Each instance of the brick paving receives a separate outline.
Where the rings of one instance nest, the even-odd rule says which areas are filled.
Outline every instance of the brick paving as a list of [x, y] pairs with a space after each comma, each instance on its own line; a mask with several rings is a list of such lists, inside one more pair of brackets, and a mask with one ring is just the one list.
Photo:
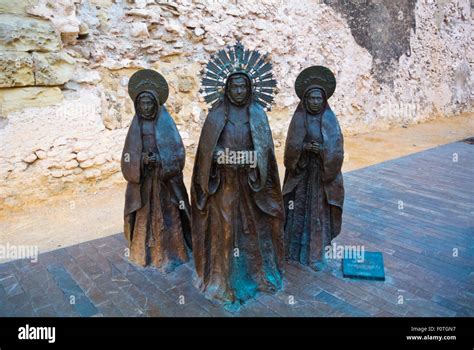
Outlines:
[[[457, 142], [344, 174], [346, 197], [342, 234], [335, 240], [336, 244], [363, 245], [367, 251], [383, 251], [386, 277], [385, 281], [354, 280], [342, 278], [340, 260], [331, 260], [326, 271], [316, 273], [296, 264], [286, 266], [285, 289], [274, 295], [262, 294], [246, 304], [236, 314], [229, 313], [219, 304], [205, 299], [192, 285], [193, 271], [192, 263], [184, 265], [167, 275], [150, 268], [140, 268], [129, 263], [124, 256], [126, 242], [122, 233], [41, 254], [36, 264], [24, 259], [0, 264], [0, 316], [231, 316], [299, 316], [304, 317], [323, 316], [474, 316], [474, 150], [474, 146], [463, 142]], [[453, 162], [453, 154], [457, 154], [457, 162]]]

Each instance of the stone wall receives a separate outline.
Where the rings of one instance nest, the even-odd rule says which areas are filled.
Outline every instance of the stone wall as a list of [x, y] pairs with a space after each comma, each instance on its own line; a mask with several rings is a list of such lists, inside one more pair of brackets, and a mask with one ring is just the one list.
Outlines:
[[17, 207], [67, 191], [95, 191], [122, 181], [119, 165], [121, 150], [134, 108], [127, 94], [128, 78], [139, 68], [156, 68], [168, 79], [171, 94], [167, 104], [179, 128], [188, 152], [187, 171], [191, 169], [196, 145], [207, 108], [198, 94], [200, 71], [212, 53], [240, 39], [247, 47], [270, 53], [279, 89], [274, 109], [269, 115], [277, 151], [282, 150], [292, 111], [298, 102], [292, 86], [302, 68], [315, 64], [327, 65], [336, 73], [338, 86], [330, 102], [346, 135], [420, 122], [439, 116], [451, 116], [472, 110], [472, 17], [469, 0], [407, 0], [394, 2], [387, 0], [263, 1], [242, 1], [74, 0], [0, 0], [0, 209]]

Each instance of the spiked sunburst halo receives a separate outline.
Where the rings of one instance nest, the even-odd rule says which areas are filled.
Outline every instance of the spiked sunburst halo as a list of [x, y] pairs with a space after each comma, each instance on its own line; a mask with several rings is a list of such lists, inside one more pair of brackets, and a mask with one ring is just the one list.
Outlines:
[[251, 81], [253, 99], [265, 109], [270, 110], [273, 101], [277, 83], [272, 72], [272, 65], [266, 54], [262, 54], [257, 50], [251, 50], [245, 49], [241, 42], [237, 42], [233, 47], [228, 46], [226, 50], [221, 50], [211, 57], [205, 68], [201, 71], [202, 79], [202, 86], [200, 93], [204, 95], [205, 101], [213, 107], [219, 103], [224, 97], [226, 82], [229, 76], [240, 72], [247, 75]]

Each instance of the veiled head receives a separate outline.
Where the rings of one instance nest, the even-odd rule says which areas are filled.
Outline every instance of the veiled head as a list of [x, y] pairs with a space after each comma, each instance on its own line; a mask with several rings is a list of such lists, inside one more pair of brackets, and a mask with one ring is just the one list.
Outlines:
[[238, 105], [242, 105], [246, 104], [250, 96], [251, 86], [249, 78], [244, 74], [238, 74], [230, 75], [227, 85], [227, 90], [226, 92], [229, 99], [233, 104]]
[[137, 96], [136, 106], [137, 110], [137, 113], [141, 116], [146, 119], [153, 119], [156, 113], [157, 107], [157, 102], [153, 94], [147, 91], [144, 91]]
[[322, 112], [326, 104], [326, 100], [324, 92], [322, 89], [315, 87], [316, 88], [311, 88], [305, 93], [304, 100], [305, 107], [308, 112], [312, 114], [318, 114]]

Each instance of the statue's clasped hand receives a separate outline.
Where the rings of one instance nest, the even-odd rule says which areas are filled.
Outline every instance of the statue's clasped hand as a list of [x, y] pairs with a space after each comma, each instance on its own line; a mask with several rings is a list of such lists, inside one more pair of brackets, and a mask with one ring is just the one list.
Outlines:
[[316, 154], [319, 154], [321, 150], [322, 147], [321, 144], [318, 143], [314, 141], [312, 141], [304, 144], [304, 149], [308, 151], [312, 152]]
[[144, 153], [143, 157], [143, 161], [145, 165], [155, 165], [159, 164], [160, 160], [159, 153], [149, 152], [148, 153]]

